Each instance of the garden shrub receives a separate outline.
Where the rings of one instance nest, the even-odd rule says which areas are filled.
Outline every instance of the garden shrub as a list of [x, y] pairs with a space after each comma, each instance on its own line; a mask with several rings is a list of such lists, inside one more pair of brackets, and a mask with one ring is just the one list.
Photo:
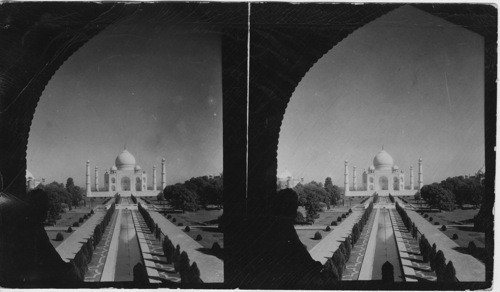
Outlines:
[[201, 241], [202, 240], [202, 236], [199, 234], [197, 235], [195, 240], [197, 241]]
[[188, 271], [188, 275], [186, 278], [187, 282], [193, 284], [198, 284], [202, 283], [201, 279], [200, 278], [200, 272], [198, 267], [197, 266], [196, 262], [193, 262], [193, 263], [189, 269]]
[[337, 226], [339, 224], [335, 221], [333, 221], [332, 224], [333, 226]]
[[57, 241], [63, 241], [64, 239], [64, 237], [62, 233], [60, 232], [58, 232], [55, 239]]
[[440, 226], [440, 222], [436, 221], [435, 223], [434, 221], [434, 225], [438, 226], [439, 224]]
[[428, 218], [430, 216], [428, 214], [424, 214], [424, 218]]
[[433, 221], [433, 217], [430, 217], [429, 220], [430, 221], [432, 222]]
[[350, 208], [348, 212], [351, 213], [353, 212], [351, 208]]
[[437, 279], [438, 282], [442, 282], [444, 279], [444, 274], [446, 266], [446, 260], [442, 251], [440, 249], [436, 254], [435, 261], [435, 265], [434, 263]]
[[79, 218], [79, 221], [77, 222], [82, 223], [84, 222], [84, 219], [83, 218]]
[[327, 226], [325, 230], [326, 231], [331, 231], [331, 230], [330, 226]]
[[179, 272], [179, 266], [180, 254], [181, 254], [180, 250], [180, 246], [178, 245], [177, 244], [174, 252], [173, 259], [174, 267], [175, 271]]
[[176, 223], [175, 222], [177, 221], [176, 218], [172, 218], [172, 222]]
[[447, 229], [446, 225], [443, 225], [440, 230], [442, 231], [446, 231]]
[[339, 281], [340, 279], [338, 272], [338, 269], [332, 259], [328, 259], [323, 267], [322, 271], [326, 276], [334, 281]]
[[179, 262], [178, 267], [179, 265], [179, 271], [181, 275], [181, 279], [183, 277], [188, 270], [190, 266], [190, 261], [188, 256], [186, 252], [184, 251], [183, 251], [180, 256]]
[[473, 242], [475, 241], [470, 241], [467, 248], [468, 253], [472, 255], [475, 254], [477, 248], [475, 243]]
[[167, 216], [167, 219], [171, 219], [172, 217], [169, 213]]
[[183, 226], [183, 223], [179, 223], [176, 225], [180, 226]]
[[188, 226], [186, 226], [184, 230], [186, 231], [184, 232], [189, 232], [190, 231], [190, 227]]
[[434, 271], [435, 269], [435, 263], [437, 251], [437, 247], [435, 243], [434, 243], [431, 250], [430, 255], [429, 257], [431, 270]]
[[73, 230], [70, 225], [67, 230], [67, 233], [69, 233], [73, 232]]
[[337, 219], [338, 222], [341, 222], [342, 220], [343, 219], [339, 216]]
[[457, 240], [459, 238], [457, 234], [455, 234], [457, 233], [453, 234], [452, 238], [453, 240]]
[[316, 240], [322, 239], [322, 236], [320, 232], [319, 231], [315, 231], [317, 232], [315, 233], [313, 239]]
[[212, 251], [217, 254], [218, 253], [220, 252], [222, 248], [221, 247], [218, 242], [214, 242], [212, 246]]
[[341, 218], [342, 217], [344, 220], [346, 218], [346, 214], [342, 214]]
[[75, 227], [79, 227], [79, 223], [78, 222], [74, 222], [72, 226]]
[[86, 213], [83, 217], [84, 220], [87, 220], [88, 218], [87, 214]]
[[94, 214], [93, 208], [90, 212], [90, 214]]
[[450, 260], [446, 266], [444, 274], [444, 282], [457, 282], [456, 276], [456, 272], [453, 264]]

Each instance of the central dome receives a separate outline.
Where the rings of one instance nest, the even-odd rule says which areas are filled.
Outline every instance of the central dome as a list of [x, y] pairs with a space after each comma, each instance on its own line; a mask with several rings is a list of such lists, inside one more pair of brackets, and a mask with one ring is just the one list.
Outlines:
[[384, 150], [382, 150], [374, 157], [373, 162], [373, 164], [377, 170], [392, 170], [393, 164], [394, 166], [394, 161], [392, 157]]
[[134, 170], [136, 163], [135, 157], [129, 152], [125, 149], [118, 155], [115, 161], [115, 163], [116, 167], [120, 170]]

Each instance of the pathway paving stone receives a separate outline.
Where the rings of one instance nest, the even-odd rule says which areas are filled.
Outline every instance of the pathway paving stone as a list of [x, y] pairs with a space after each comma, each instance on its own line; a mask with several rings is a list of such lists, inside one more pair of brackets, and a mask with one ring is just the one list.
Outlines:
[[326, 236], [316, 245], [312, 248], [309, 252], [311, 256], [315, 261], [319, 261], [321, 264], [325, 264], [328, 258], [331, 258], [333, 254], [338, 248], [341, 242], [351, 234], [352, 228], [354, 224], [358, 222], [364, 212], [364, 211], [357, 210], [355, 209], [351, 215], [346, 218], [337, 226], [332, 226], [332, 231]]
[[88, 266], [88, 271], [86, 272], [84, 282], [99, 282], [101, 279], [102, 273], [109, 248], [111, 241], [116, 222], [118, 212], [115, 211], [111, 219], [110, 223], [105, 229], [102, 237], [100, 242], [96, 247], [93, 253], [92, 259]]
[[438, 250], [442, 250], [445, 256], [447, 263], [450, 259], [452, 261], [456, 271], [456, 277], [461, 282], [485, 282], [485, 265], [475, 258], [470, 255], [462, 253], [458, 251], [459, 245], [443, 233], [435, 226], [430, 223], [416, 212], [407, 209], [407, 213], [410, 218], [418, 228], [421, 233], [425, 235], [431, 245], [435, 242]]
[[349, 260], [346, 265], [346, 269], [345, 269], [341, 280], [345, 281], [358, 280], [359, 274], [368, 243], [370, 237], [370, 233], [374, 223], [375, 213], [376, 212], [372, 212], [366, 225], [365, 225], [357, 242], [353, 247]]
[[150, 255], [149, 259], [143, 259], [152, 263], [153, 263], [158, 273], [160, 278], [158, 280], [162, 281], [181, 282], [180, 276], [175, 270], [173, 264], [168, 264], [162, 248], [161, 243], [154, 235], [149, 229], [140, 212], [134, 211], [136, 217], [138, 221], [138, 226], [136, 226], [137, 231], [143, 233], [145, 241], [149, 249], [148, 253]]

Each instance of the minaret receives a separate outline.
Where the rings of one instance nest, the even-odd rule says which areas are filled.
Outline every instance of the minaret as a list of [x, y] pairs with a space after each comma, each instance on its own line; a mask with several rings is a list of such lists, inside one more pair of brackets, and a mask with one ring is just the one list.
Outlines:
[[353, 166], [353, 190], [355, 191], [357, 190], [356, 185], [357, 187], [357, 181], [356, 166]]
[[166, 172], [165, 174], [166, 170], [165, 165], [166, 159], [164, 158], [162, 158], [162, 176], [161, 181], [162, 189], [161, 188], [162, 192], [165, 188], [166, 186]]
[[422, 158], [419, 158], [418, 166], [419, 168], [418, 176], [418, 180], [419, 190], [423, 187], [423, 162]]
[[157, 184], [156, 169], [156, 165], [153, 165], [153, 190], [156, 191], [157, 189]]
[[98, 178], [98, 168], [96, 165], [95, 170], [95, 189], [97, 193], [99, 191]]
[[90, 182], [90, 162], [91, 161], [87, 160], [86, 165], [86, 194], [87, 198], [91, 193]]
[[414, 190], [414, 186], [413, 171], [413, 167], [411, 164], [410, 169], [410, 190]]
[[348, 173], [348, 162], [346, 159], [344, 167], [344, 195], [348, 195], [349, 191]]

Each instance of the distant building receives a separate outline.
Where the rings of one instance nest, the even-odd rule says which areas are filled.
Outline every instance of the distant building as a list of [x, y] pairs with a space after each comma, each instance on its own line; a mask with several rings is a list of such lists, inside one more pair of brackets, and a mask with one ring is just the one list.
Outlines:
[[36, 179], [29, 170], [26, 170], [26, 184], [27, 190], [30, 190], [36, 188], [41, 182], [41, 181]]
[[[386, 196], [390, 193], [393, 195], [412, 195], [416, 192], [413, 180], [413, 167], [410, 165], [410, 185], [409, 190], [405, 190], [405, 173], [394, 162], [393, 158], [383, 149], [373, 158], [373, 164], [366, 170], [363, 169], [362, 176], [362, 181], [360, 185], [358, 184], [357, 177], [356, 166], [353, 166], [353, 175], [352, 188], [349, 184], [349, 168], [348, 161], [345, 161], [344, 166], [344, 190], [346, 196], [364, 196], [371, 195], [376, 192], [380, 195]], [[419, 169], [418, 172], [418, 191], [423, 185], [423, 168], [422, 159], [420, 158], [418, 162]]]
[[299, 179], [294, 179], [291, 173], [287, 170], [284, 171], [284, 172], [277, 176], [277, 188], [278, 190], [295, 187], [297, 184], [302, 183], [303, 185], [303, 178]]
[[[114, 165], [104, 172], [104, 188], [99, 188], [99, 182], [98, 167], [95, 167], [94, 172], [94, 181], [93, 192], [91, 187], [90, 172], [90, 161], [87, 161], [86, 166], [86, 195], [91, 197], [94, 196], [113, 196], [117, 193], [123, 195], [128, 195], [132, 194], [136, 196], [155, 196], [158, 194], [158, 190], [156, 172], [156, 166], [153, 166], [153, 190], [148, 190], [148, 177], [146, 172], [137, 164], [134, 156], [125, 148], [115, 159], [115, 165]], [[166, 186], [165, 159], [162, 159], [161, 186], [161, 192]]]

